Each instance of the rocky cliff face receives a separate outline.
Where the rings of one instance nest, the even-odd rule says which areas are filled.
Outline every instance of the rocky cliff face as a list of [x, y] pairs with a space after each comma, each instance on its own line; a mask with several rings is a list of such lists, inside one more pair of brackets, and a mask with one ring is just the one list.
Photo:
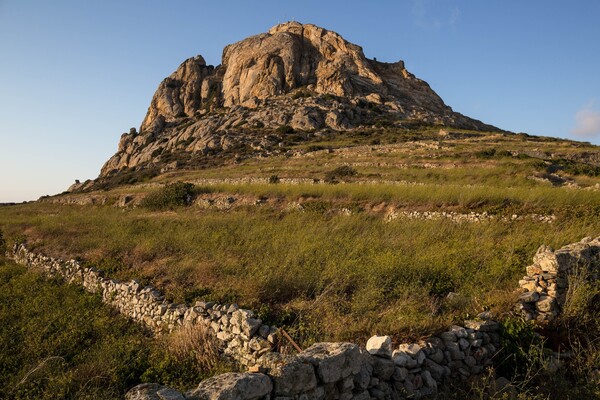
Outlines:
[[[269, 32], [250, 37], [225, 47], [221, 66], [208, 66], [201, 56], [190, 58], [160, 84], [152, 100], [139, 132], [132, 130], [121, 138], [117, 153], [102, 167], [101, 178], [124, 169], [156, 165], [166, 168], [177, 168], [177, 163], [215, 153], [234, 152], [242, 148], [269, 154], [276, 151], [282, 139], [278, 127], [290, 128], [310, 134], [321, 129], [343, 130], [372, 125], [376, 116], [384, 115], [396, 121], [417, 120], [426, 123], [480, 130], [497, 129], [452, 111], [427, 84], [407, 71], [403, 62], [385, 63], [367, 59], [359, 46], [349, 43], [336, 33], [313, 25], [290, 22], [273, 27]], [[185, 157], [171, 157], [174, 153], [185, 154]]]

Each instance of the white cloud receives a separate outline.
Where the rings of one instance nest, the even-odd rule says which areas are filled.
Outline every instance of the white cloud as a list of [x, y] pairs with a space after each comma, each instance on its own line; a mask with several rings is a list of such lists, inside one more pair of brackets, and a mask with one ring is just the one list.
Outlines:
[[578, 111], [575, 116], [576, 123], [575, 127], [571, 131], [572, 135], [582, 138], [592, 139], [600, 137], [600, 110], [594, 109], [592, 102]]
[[444, 28], [455, 28], [460, 19], [461, 14], [460, 9], [456, 6], [450, 9], [447, 7], [431, 7], [431, 0], [412, 0], [412, 13], [415, 24], [422, 29], [429, 30], [438, 31]]
[[460, 19], [461, 13], [458, 7], [455, 6], [452, 11], [449, 20], [449, 26], [453, 27], [458, 23]]

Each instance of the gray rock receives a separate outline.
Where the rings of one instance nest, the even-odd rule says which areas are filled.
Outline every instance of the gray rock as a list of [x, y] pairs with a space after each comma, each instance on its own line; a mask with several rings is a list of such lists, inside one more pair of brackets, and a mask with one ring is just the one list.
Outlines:
[[301, 359], [295, 358], [286, 360], [283, 364], [274, 366], [270, 369], [269, 374], [272, 378], [274, 387], [274, 394], [278, 396], [292, 396], [312, 390], [317, 386], [317, 380], [313, 365]]
[[437, 389], [437, 383], [435, 379], [434, 379], [429, 371], [426, 370], [421, 372], [421, 376], [424, 384], [427, 387], [429, 387]]
[[400, 367], [395, 367], [392, 377], [395, 381], [400, 382], [404, 381], [408, 375], [408, 371], [406, 368]]
[[316, 343], [298, 355], [298, 357], [314, 365], [317, 371], [318, 376], [322, 382], [326, 383], [335, 382], [352, 374], [356, 374], [360, 371], [362, 359], [359, 348], [356, 344], [348, 343]]
[[464, 362], [467, 366], [471, 367], [474, 367], [476, 364], [476, 359], [472, 356], [466, 356], [464, 360]]
[[536, 306], [537, 309], [542, 312], [550, 312], [554, 309], [555, 299], [549, 296], [541, 296], [539, 300], [537, 301]]
[[424, 348], [420, 345], [415, 343], [412, 344], [401, 344], [398, 349], [414, 357], [415, 356]]
[[367, 341], [366, 348], [370, 354], [384, 357], [391, 358], [392, 356], [392, 341], [390, 336], [380, 336], [374, 335]]
[[258, 335], [265, 339], [267, 339], [269, 335], [270, 331], [270, 327], [267, 325], [261, 325], [258, 330]]
[[436, 363], [440, 364], [441, 363], [442, 363], [444, 359], [444, 355], [442, 350], [438, 349], [436, 349], [432, 352], [431, 352], [428, 358], [429, 358]]
[[373, 375], [384, 381], [389, 380], [393, 373], [394, 373], [395, 365], [394, 361], [388, 358], [379, 357], [377, 356], [372, 356]]
[[494, 317], [492, 312], [490, 311], [486, 311], [479, 313], [477, 316], [477, 318], [484, 320], [493, 320]]
[[474, 320], [465, 320], [464, 323], [465, 327], [475, 330], [475, 331], [488, 332], [496, 331], [498, 329], [499, 325], [497, 322], [489, 320], [484, 321]]
[[162, 400], [185, 400], [184, 396], [181, 393], [174, 389], [166, 387], [156, 392], [157, 396]]
[[539, 298], [539, 293], [531, 291], [528, 291], [523, 293], [519, 296], [519, 300], [524, 302], [527, 303], [531, 303], [536, 302]]
[[174, 389], [154, 383], [145, 383], [136, 386], [129, 390], [125, 395], [125, 400], [185, 400], [182, 394]]
[[456, 335], [457, 339], [466, 338], [468, 337], [468, 333], [464, 327], [454, 325], [450, 327], [450, 332], [452, 332]]
[[438, 381], [441, 381], [444, 376], [446, 372], [445, 368], [437, 363], [429, 359], [427, 359], [424, 364], [426, 369], [431, 372], [432, 376]]
[[455, 342], [457, 339], [456, 334], [453, 332], [443, 332], [438, 336], [445, 342]]
[[258, 373], [226, 373], [206, 380], [201, 382], [196, 389], [186, 393], [186, 400], [258, 400], [270, 394], [274, 388], [270, 378], [266, 375]]
[[408, 365], [413, 360], [408, 354], [403, 351], [396, 350], [393, 354], [393, 360], [396, 365], [400, 367], [404, 367]]
[[363, 389], [364, 390], [368, 388], [371, 378], [372, 371], [373, 369], [371, 365], [366, 363], [363, 363], [359, 372], [354, 375], [354, 386], [359, 389]]

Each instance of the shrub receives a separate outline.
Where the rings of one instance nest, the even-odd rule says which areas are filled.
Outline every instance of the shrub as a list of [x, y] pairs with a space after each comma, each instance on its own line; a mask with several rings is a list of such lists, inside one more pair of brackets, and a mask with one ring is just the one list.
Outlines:
[[353, 168], [349, 166], [340, 166], [331, 171], [327, 172], [324, 179], [326, 183], [337, 183], [337, 179], [349, 178], [356, 175], [357, 171]]
[[269, 178], [269, 183], [272, 184], [276, 184], [280, 182], [280, 178], [276, 175], [271, 175]]
[[151, 193], [142, 200], [141, 205], [146, 208], [157, 210], [164, 209], [170, 209], [181, 206], [189, 206], [198, 193], [198, 189], [192, 183], [182, 182], [174, 182], [166, 185], [160, 189]]
[[0, 257], [3, 257], [6, 251], [6, 242], [4, 238], [1, 229], [0, 232]]
[[524, 380], [532, 378], [532, 374], [541, 369], [543, 344], [540, 338], [535, 332], [533, 323], [524, 320], [521, 318], [511, 317], [502, 321], [500, 333], [501, 339], [501, 348], [497, 358], [497, 370], [499, 374], [513, 380], [513, 379]]
[[164, 337], [160, 338], [157, 347], [158, 351], [150, 356], [150, 365], [141, 378], [145, 382], [157, 382], [183, 389], [189, 388], [190, 383], [198, 382], [215, 374], [231, 370], [232, 366], [227, 364], [220, 358], [219, 347], [216, 337], [209, 332], [208, 328], [202, 325], [191, 326], [187, 325]]
[[311, 93], [309, 91], [303, 90], [301, 90], [296, 92], [292, 95], [292, 99], [306, 98], [311, 97]]
[[291, 134], [295, 132], [293, 128], [294, 127], [292, 127], [288, 125], [281, 125], [283, 126], [279, 126], [276, 130], [277, 133], [284, 134]]
[[327, 149], [327, 147], [319, 145], [308, 145], [306, 149], [307, 152], [313, 152]]
[[492, 148], [488, 149], [486, 149], [479, 151], [475, 152], [475, 156], [478, 158], [490, 158], [496, 155], [496, 149]]

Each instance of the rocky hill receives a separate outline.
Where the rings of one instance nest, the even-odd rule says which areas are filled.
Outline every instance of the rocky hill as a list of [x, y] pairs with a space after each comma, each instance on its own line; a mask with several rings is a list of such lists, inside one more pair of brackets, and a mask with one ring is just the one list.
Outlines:
[[100, 179], [127, 171], [145, 169], [164, 171], [188, 165], [200, 165], [211, 156], [271, 155], [285, 152], [286, 135], [294, 134], [304, 140], [330, 133], [374, 126], [399, 127], [409, 122], [488, 131], [498, 129], [455, 112], [423, 81], [406, 70], [404, 62], [386, 63], [366, 58], [360, 47], [347, 41], [336, 33], [313, 25], [288, 22], [271, 28], [268, 32], [253, 36], [228, 46], [223, 51], [222, 64], [216, 67], [207, 64], [200, 55], [185, 60], [172, 75], [162, 81], [154, 95], [139, 132], [133, 128], [121, 137], [117, 153], [108, 160], [101, 170]]

